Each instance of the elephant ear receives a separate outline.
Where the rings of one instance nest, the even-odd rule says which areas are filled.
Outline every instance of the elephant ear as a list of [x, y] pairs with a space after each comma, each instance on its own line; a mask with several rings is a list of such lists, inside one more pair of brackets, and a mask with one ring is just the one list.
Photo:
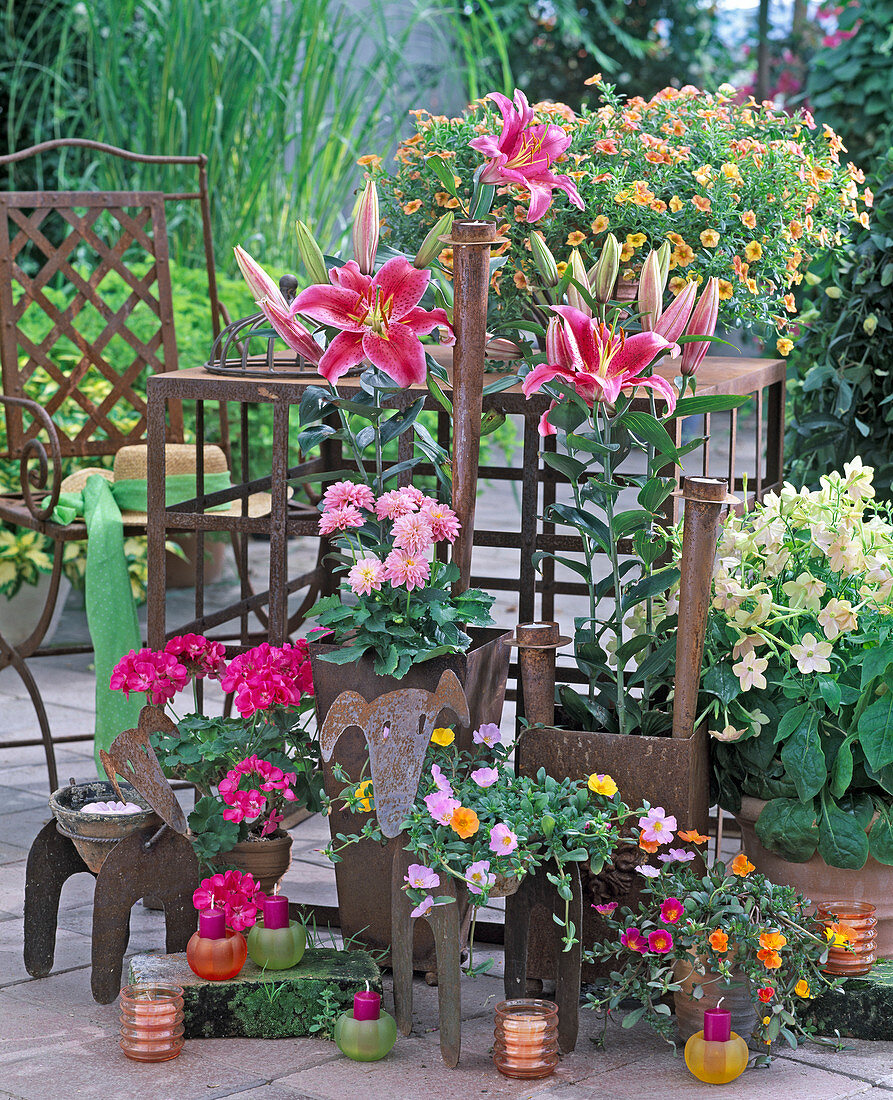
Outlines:
[[327, 762], [331, 759], [338, 740], [343, 732], [348, 728], [357, 727], [366, 735], [366, 723], [369, 704], [363, 696], [354, 691], [345, 691], [337, 696], [329, 709], [319, 735], [322, 759]]
[[[470, 713], [466, 695], [458, 678], [452, 670], [446, 669], [441, 676], [434, 697], [440, 704], [442, 710], [451, 710], [458, 724], [466, 726], [470, 725]], [[437, 719], [437, 714], [432, 714], [432, 722]]]

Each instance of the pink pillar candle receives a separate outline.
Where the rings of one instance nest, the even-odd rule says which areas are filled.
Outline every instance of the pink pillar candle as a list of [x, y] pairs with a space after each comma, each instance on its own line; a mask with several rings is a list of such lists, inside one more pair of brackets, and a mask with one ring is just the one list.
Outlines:
[[381, 997], [378, 993], [370, 991], [361, 991], [354, 994], [354, 1020], [359, 1021], [369, 1020], [376, 1021], [380, 1019], [381, 1011]]
[[728, 1042], [731, 1036], [731, 1011], [717, 1008], [704, 1010], [704, 1018], [703, 1037], [705, 1041]]
[[265, 899], [262, 906], [263, 914], [263, 924], [265, 929], [270, 930], [289, 928], [289, 918], [288, 899], [282, 895], [271, 895]]
[[199, 916], [198, 929], [199, 936], [205, 939], [217, 940], [226, 939], [225, 911], [221, 909], [212, 908], [202, 911]]

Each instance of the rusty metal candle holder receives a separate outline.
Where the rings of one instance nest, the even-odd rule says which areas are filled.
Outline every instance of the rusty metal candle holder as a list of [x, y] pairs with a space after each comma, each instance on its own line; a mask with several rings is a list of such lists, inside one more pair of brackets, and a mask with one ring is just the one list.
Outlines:
[[108, 853], [88, 864], [55, 819], [44, 826], [32, 844], [27, 860], [24, 912], [24, 963], [31, 977], [43, 977], [51, 973], [54, 957], [60, 892], [65, 881], [75, 874], [87, 871], [96, 877], [93, 908], [91, 990], [96, 1002], [109, 1004], [118, 996], [129, 933], [130, 911], [135, 903], [148, 894], [162, 902], [165, 914], [167, 953], [183, 951], [196, 926], [192, 895], [199, 882], [198, 861], [186, 836], [187, 822], [171, 788], [163, 774], [149, 740], [151, 732], [176, 733], [176, 727], [159, 707], [143, 707], [137, 728], [122, 732], [102, 758], [109, 778], [120, 800], [125, 801], [115, 775], [122, 775], [160, 818], [133, 831], [116, 842], [108, 837]]

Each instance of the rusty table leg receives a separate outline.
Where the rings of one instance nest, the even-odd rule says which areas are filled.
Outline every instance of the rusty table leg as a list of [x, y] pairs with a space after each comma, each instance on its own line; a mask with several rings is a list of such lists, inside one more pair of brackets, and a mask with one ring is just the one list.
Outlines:
[[[529, 924], [532, 911], [541, 905], [564, 921], [566, 904], [546, 877], [546, 867], [542, 867], [535, 874], [526, 876], [521, 882], [516, 893], [506, 898], [505, 923], [505, 969], [504, 988], [506, 999], [526, 997], [526, 984]], [[582, 954], [581, 944], [577, 941], [570, 951], [559, 951], [556, 970], [556, 1000], [559, 1010], [559, 1047], [563, 1054], [575, 1049], [578, 1033]], [[570, 869], [572, 895], [567, 914], [579, 937], [582, 929], [582, 893], [579, 869], [574, 863]]]
[[24, 909], [24, 964], [29, 975], [39, 978], [49, 975], [53, 965], [60, 893], [65, 880], [80, 872], [90, 873], [70, 839], [58, 833], [55, 818], [43, 827], [30, 848], [27, 862]]
[[[459, 1062], [461, 1042], [460, 940], [459, 895], [455, 879], [442, 874], [438, 894], [454, 898], [451, 903], [431, 909], [425, 917], [434, 935], [438, 978], [438, 999], [441, 1053], [444, 1063], [452, 1068]], [[404, 848], [395, 855], [392, 872], [392, 941], [391, 952], [396, 1020], [402, 1033], [409, 1036], [412, 1024], [412, 957], [413, 932], [412, 903], [402, 888], [412, 858]]]

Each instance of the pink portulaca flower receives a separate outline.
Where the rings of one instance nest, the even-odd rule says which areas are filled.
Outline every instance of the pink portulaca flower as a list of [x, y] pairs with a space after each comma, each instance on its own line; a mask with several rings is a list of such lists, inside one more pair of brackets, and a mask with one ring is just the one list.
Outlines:
[[407, 875], [403, 879], [412, 888], [427, 890], [437, 888], [440, 884], [440, 877], [433, 869], [424, 865], [413, 864], [408, 867]]
[[433, 764], [431, 768], [431, 776], [437, 790], [446, 794], [450, 797], [453, 797], [453, 790], [448, 780], [439, 765]]
[[474, 731], [472, 736], [474, 744], [483, 744], [491, 748], [495, 747], [501, 744], [501, 735], [499, 726], [494, 723], [485, 723], [480, 726], [478, 730]]
[[318, 527], [320, 535], [327, 536], [337, 531], [342, 531], [356, 529], [362, 526], [364, 522], [364, 517], [358, 508], [352, 504], [344, 504], [338, 507], [332, 508], [322, 514], [319, 521]]
[[427, 500], [420, 505], [422, 512], [426, 514], [431, 524], [432, 534], [435, 541], [447, 541], [452, 544], [455, 540], [461, 528], [459, 521], [453, 509], [446, 505], [438, 502]]
[[660, 874], [660, 869], [647, 864], [643, 865], [639, 865], [634, 870], [646, 878], [657, 878]]
[[423, 557], [411, 554], [403, 549], [395, 548], [385, 559], [386, 579], [397, 587], [404, 587], [409, 591], [422, 587], [430, 575], [430, 562]]
[[471, 863], [465, 872], [465, 881], [470, 894], [479, 895], [487, 888], [494, 884], [497, 876], [489, 871], [490, 865], [490, 860], [482, 860]]
[[424, 555], [434, 543], [433, 527], [429, 516], [423, 512], [413, 512], [400, 517], [394, 521], [392, 529], [393, 546], [403, 549], [413, 556]]
[[[555, 378], [571, 384], [578, 395], [591, 407], [596, 403], [614, 405], [622, 392], [642, 387], [652, 389], [664, 398], [670, 413], [675, 409], [676, 394], [671, 384], [660, 376], [642, 374], [658, 354], [673, 346], [663, 336], [649, 330], [627, 337], [623, 330], [616, 330], [570, 306], [552, 306], [553, 312], [560, 315], [549, 322], [546, 339], [546, 362], [535, 367], [522, 381], [522, 390], [527, 398]], [[541, 435], [555, 434], [554, 426], [548, 421], [548, 411], [539, 425]]]
[[657, 856], [659, 860], [666, 863], [673, 862], [681, 862], [685, 863], [694, 860], [695, 856], [695, 852], [682, 849], [672, 848], [666, 853], [662, 853]]
[[673, 947], [673, 938], [671, 933], [665, 929], [657, 929], [649, 933], [648, 940], [648, 948], [652, 953], [659, 954], [664, 954], [669, 952]]
[[663, 923], [676, 923], [684, 912], [684, 906], [680, 899], [673, 897], [668, 897], [662, 904], [660, 908], [660, 918]]
[[347, 481], [339, 481], [330, 486], [326, 491], [323, 497], [323, 510], [327, 511], [348, 504], [371, 511], [374, 510], [375, 500], [374, 494], [368, 486], [357, 484]]
[[572, 139], [558, 124], [534, 124], [534, 112], [523, 93], [516, 89], [513, 101], [495, 91], [487, 97], [496, 103], [502, 115], [503, 125], [501, 134], [484, 135], [469, 142], [470, 147], [489, 158], [479, 178], [481, 183], [498, 186], [504, 184], [524, 186], [531, 193], [527, 221], [533, 223], [543, 217], [551, 205], [553, 189], [562, 189], [577, 208], [583, 209], [583, 202], [572, 180], [567, 175], [555, 175], [550, 167], [568, 148]]
[[647, 815], [638, 819], [638, 827], [642, 830], [641, 839], [649, 843], [667, 844], [671, 842], [677, 826], [676, 818], [667, 814], [662, 807], [657, 807], [650, 810]]
[[505, 823], [499, 823], [490, 830], [489, 845], [490, 850], [498, 854], [508, 855], [518, 847], [518, 837]]
[[383, 563], [374, 555], [369, 555], [358, 560], [351, 568], [348, 574], [348, 583], [352, 591], [358, 595], [369, 595], [372, 590], [379, 591], [386, 577], [386, 569]]
[[493, 785], [498, 780], [498, 768], [482, 767], [471, 772], [470, 777], [478, 787], [486, 789]]
[[354, 260], [330, 272], [331, 285], [314, 285], [300, 292], [291, 307], [292, 312], [309, 317], [323, 325], [341, 329], [319, 360], [319, 371], [331, 384], [365, 359], [390, 376], [401, 387], [424, 383], [426, 375], [425, 353], [419, 337], [439, 326], [452, 337], [452, 330], [444, 309], [425, 310], [419, 307], [430, 278], [430, 272], [416, 269], [403, 257], [393, 257], [372, 277], [364, 274]]
[[424, 916], [431, 910], [434, 905], [434, 898], [430, 895], [426, 895], [416, 907], [411, 911], [410, 915], [413, 919]]
[[605, 916], [611, 915], [618, 907], [618, 902], [609, 902], [611, 903], [599, 904], [592, 904], [591, 907], [595, 909], [600, 915]]
[[441, 825], [449, 825], [454, 811], [461, 806], [461, 802], [445, 792], [438, 791], [426, 796], [424, 800], [427, 809], [432, 818]]
[[634, 927], [629, 927], [621, 935], [620, 940], [622, 945], [632, 951], [639, 953], [644, 953], [648, 948], [648, 942], [642, 932], [638, 929]]

